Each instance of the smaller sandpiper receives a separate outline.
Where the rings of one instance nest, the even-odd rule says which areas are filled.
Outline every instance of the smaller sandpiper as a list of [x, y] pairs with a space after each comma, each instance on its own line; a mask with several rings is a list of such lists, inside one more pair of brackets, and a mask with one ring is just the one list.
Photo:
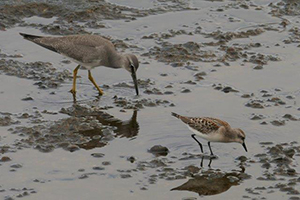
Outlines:
[[204, 139], [208, 141], [208, 145], [211, 153], [211, 156], [215, 156], [214, 155], [211, 149], [210, 142], [220, 142], [227, 143], [234, 142], [242, 144], [242, 145], [247, 153], [247, 149], [245, 143], [245, 134], [241, 129], [237, 128], [231, 128], [231, 126], [226, 122], [222, 120], [214, 118], [208, 117], [190, 117], [182, 116], [172, 112], [172, 116], [173, 116], [179, 119], [186, 124], [191, 131], [195, 133], [191, 135], [194, 140], [199, 144], [202, 154], [203, 152], [203, 148], [201, 143], [197, 140], [195, 136], [197, 135]]

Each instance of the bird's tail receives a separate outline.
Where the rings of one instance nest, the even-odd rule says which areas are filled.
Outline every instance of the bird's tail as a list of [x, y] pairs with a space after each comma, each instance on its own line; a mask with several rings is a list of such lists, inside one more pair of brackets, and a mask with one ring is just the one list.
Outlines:
[[45, 48], [58, 53], [58, 50], [51, 45], [52, 44], [41, 42], [43, 41], [35, 40], [36, 39], [40, 38], [44, 38], [46, 37], [33, 35], [23, 33], [19, 33], [20, 35], [24, 37], [24, 39], [26, 39], [39, 45]]
[[37, 38], [42, 38], [42, 36], [39, 36], [22, 33], [19, 33], [20, 35], [24, 37], [24, 39], [26, 39], [30, 41], [32, 41]]
[[171, 112], [171, 115], [179, 119], [182, 117], [178, 114], [173, 112]]

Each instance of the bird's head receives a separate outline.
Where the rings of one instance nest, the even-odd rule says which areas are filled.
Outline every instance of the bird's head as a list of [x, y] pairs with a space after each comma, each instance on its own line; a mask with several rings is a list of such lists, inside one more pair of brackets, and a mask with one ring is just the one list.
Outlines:
[[244, 130], [238, 129], [234, 129], [235, 135], [236, 136], [234, 140], [235, 140], [235, 142], [242, 144], [242, 145], [244, 148], [247, 153], [247, 148], [245, 144], [245, 138], [246, 136], [244, 132], [242, 131]]

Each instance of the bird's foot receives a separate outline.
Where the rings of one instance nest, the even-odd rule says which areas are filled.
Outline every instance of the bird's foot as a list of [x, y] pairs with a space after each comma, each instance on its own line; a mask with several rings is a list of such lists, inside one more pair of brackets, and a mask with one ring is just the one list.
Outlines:
[[72, 88], [69, 92], [73, 94], [74, 95], [76, 95], [76, 90], [75, 90]]
[[210, 155], [210, 157], [209, 155], [210, 159], [217, 159], [219, 157], [215, 155]]
[[99, 96], [102, 96], [104, 93], [101, 89], [99, 92]]
[[73, 99], [73, 103], [76, 103], [77, 102], [76, 95], [76, 91], [72, 89], [68, 92], [72, 93]]

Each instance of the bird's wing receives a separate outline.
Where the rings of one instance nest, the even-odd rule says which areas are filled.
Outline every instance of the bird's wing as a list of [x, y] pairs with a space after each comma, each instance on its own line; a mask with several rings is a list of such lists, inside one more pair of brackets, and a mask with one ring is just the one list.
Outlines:
[[190, 127], [204, 134], [207, 134], [211, 132], [216, 131], [219, 129], [220, 125], [219, 125], [213, 121], [208, 118], [202, 117], [204, 118], [198, 117], [187, 117], [181, 116], [180, 119]]
[[179, 119], [189, 126], [189, 127], [198, 131], [204, 134], [208, 134], [208, 133], [216, 131], [221, 127], [230, 128], [230, 125], [226, 122], [219, 119], [207, 117], [190, 117], [182, 116], [176, 113], [172, 112], [171, 115]]
[[206, 118], [212, 121], [218, 125], [219, 126], [224, 126], [225, 128], [229, 128], [230, 126], [228, 123], [222, 120], [214, 118], [208, 117]]
[[81, 62], [84, 63], [90, 63], [94, 61], [95, 60], [99, 59], [99, 55], [102, 55], [103, 57], [107, 57], [107, 52], [104, 47], [105, 43], [98, 42], [94, 42], [81, 37], [75, 36], [73, 37], [57, 37], [59, 38], [51, 37], [47, 37], [34, 39], [33, 42], [37, 43], [38, 44], [51, 50], [53, 49], [57, 52], [64, 55]]
[[27, 39], [41, 46], [50, 50], [61, 54], [83, 63], [89, 63], [93, 62], [98, 59], [101, 54], [105, 59], [108, 55], [110, 50], [114, 50], [114, 45], [109, 41], [105, 39], [100, 36], [84, 35], [79, 35], [60, 37], [43, 37], [35, 36], [27, 37], [23, 35], [25, 39]]

